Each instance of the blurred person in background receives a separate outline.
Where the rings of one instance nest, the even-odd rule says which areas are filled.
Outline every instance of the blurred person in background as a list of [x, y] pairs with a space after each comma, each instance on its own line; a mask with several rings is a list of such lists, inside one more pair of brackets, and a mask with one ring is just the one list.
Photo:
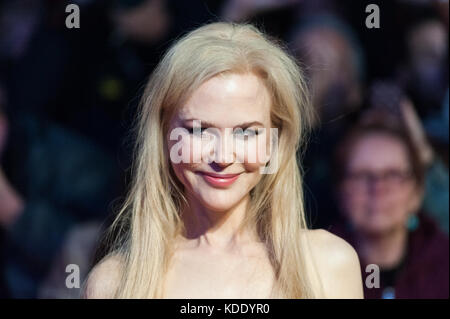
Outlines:
[[248, 22], [263, 27], [268, 34], [279, 39], [286, 40], [286, 35], [298, 19], [298, 11], [301, 5], [305, 1], [297, 0], [226, 0], [221, 2], [219, 6], [220, 20], [237, 23]]
[[[408, 56], [399, 74], [399, 79], [412, 101], [424, 126], [425, 133], [437, 156], [431, 156], [426, 164], [429, 172], [436, 172], [434, 182], [426, 181], [427, 194], [433, 195], [425, 197], [425, 205], [430, 213], [439, 221], [439, 225], [448, 232], [448, 216], [449, 212], [448, 201], [448, 187], [443, 191], [435, 185], [439, 180], [436, 176], [441, 175], [440, 184], [448, 184], [448, 162], [449, 136], [448, 89], [449, 85], [448, 78], [448, 20], [441, 21], [435, 17], [427, 17], [416, 22], [408, 33], [406, 39], [408, 51]], [[447, 197], [446, 204], [438, 198]]]
[[[313, 132], [304, 158], [305, 180], [306, 188], [305, 193], [306, 201], [312, 216], [313, 227], [326, 227], [331, 224], [336, 214], [329, 182], [331, 151], [345, 128], [353, 121], [360, 108], [363, 93], [364, 79], [364, 57], [356, 37], [350, 27], [336, 16], [328, 14], [317, 14], [306, 18], [293, 28], [290, 34], [290, 49], [304, 67], [312, 95], [312, 103], [317, 114]], [[316, 199], [320, 197], [320, 202]]]
[[439, 153], [442, 157], [448, 169], [448, 157], [449, 135], [449, 90], [448, 88], [441, 107], [438, 111], [428, 117], [424, 120], [424, 124], [427, 134], [427, 135], [440, 151]]
[[418, 22], [412, 26], [406, 36], [407, 52], [406, 64], [402, 66], [399, 76], [408, 93], [415, 105], [420, 117], [423, 118], [427, 117], [439, 110], [441, 106], [448, 88], [448, 29], [441, 21], [436, 18], [428, 18]]
[[[85, 138], [76, 133], [47, 120], [31, 112], [15, 112], [14, 121], [8, 118], [6, 111], [0, 113], [0, 220], [3, 236], [2, 248], [4, 252], [2, 260], [2, 276], [5, 280], [8, 297], [19, 298], [35, 298], [44, 279], [47, 275], [54, 259], [58, 255], [67, 235], [71, 229], [79, 223], [106, 219], [110, 202], [118, 195], [118, 177], [110, 158]], [[9, 110], [7, 99], [3, 98], [3, 110]], [[0, 89], [4, 98], [5, 91]]]
[[363, 120], [367, 122], [381, 117], [380, 121], [388, 121], [401, 123], [408, 133], [417, 150], [422, 165], [425, 171], [423, 209], [425, 213], [434, 219], [437, 223], [440, 229], [448, 234], [449, 230], [449, 175], [448, 168], [442, 155], [442, 151], [438, 147], [436, 150], [436, 140], [441, 139], [442, 146], [445, 142], [445, 134], [443, 131], [447, 128], [447, 136], [448, 134], [448, 123], [446, 127], [445, 125], [448, 121], [448, 114], [445, 116], [445, 107], [442, 112], [441, 116], [434, 120], [432, 128], [429, 121], [423, 121], [419, 116], [416, 110], [415, 104], [408, 98], [398, 84], [392, 81], [375, 81], [370, 88], [369, 99], [370, 109], [364, 113]]
[[5, 261], [7, 257], [5, 247], [5, 235], [6, 228], [17, 219], [23, 207], [23, 201], [20, 195], [14, 189], [5, 175], [1, 162], [5, 143], [6, 143], [8, 131], [8, 122], [4, 113], [5, 97], [5, 93], [2, 87], [0, 85], [0, 298], [8, 298], [10, 295], [9, 290], [7, 286], [4, 269], [5, 269]]
[[364, 69], [364, 59], [358, 41], [350, 26], [336, 16], [324, 14], [307, 17], [291, 31], [291, 49], [301, 63], [306, 66], [306, 72], [312, 92], [312, 102], [320, 117], [320, 123], [325, 125], [343, 115], [353, 112], [359, 108], [362, 98], [362, 89]]
[[449, 298], [449, 251], [448, 238], [426, 214], [422, 205], [426, 172], [423, 159], [428, 150], [420, 150], [407, 128], [408, 124], [402, 125], [397, 116], [409, 108], [405, 105], [403, 110], [387, 112], [378, 108], [372, 109], [363, 115], [360, 122], [351, 128], [336, 148], [334, 175], [336, 192], [342, 219], [331, 228], [332, 232], [348, 240], [357, 251], [361, 261], [361, 269], [364, 279], [368, 274], [365, 267], [370, 264], [376, 264], [380, 270], [380, 288], [370, 288], [365, 284], [365, 298]]
[[[4, 50], [7, 85], [11, 109], [31, 111], [60, 125], [83, 135], [119, 161], [117, 169], [122, 170], [129, 164], [124, 139], [128, 131], [131, 119], [129, 115], [137, 103], [136, 97], [159, 54], [157, 47], [168, 33], [170, 17], [163, 0], [109, 1], [104, 0], [64, 1], [37, 1], [35, 5], [26, 6], [27, 0], [18, 0], [22, 5], [3, 4], [2, 13], [5, 29], [27, 37], [26, 46], [20, 41], [6, 34], [1, 42], [9, 50]], [[80, 9], [80, 29], [68, 29], [64, 23], [68, 14], [64, 10], [69, 3], [78, 4]], [[24, 23], [29, 15], [33, 17], [34, 24]], [[15, 47], [23, 48], [18, 54], [7, 53], [18, 51]], [[17, 16], [16, 22], [10, 17]]]

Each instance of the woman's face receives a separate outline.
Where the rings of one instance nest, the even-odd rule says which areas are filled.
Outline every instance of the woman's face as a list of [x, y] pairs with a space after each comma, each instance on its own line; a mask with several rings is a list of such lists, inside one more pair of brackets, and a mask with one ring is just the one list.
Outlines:
[[406, 226], [409, 215], [420, 205], [420, 193], [412, 174], [407, 150], [400, 140], [385, 134], [373, 133], [360, 138], [353, 147], [350, 154], [346, 174], [340, 186], [341, 203], [344, 211], [357, 231], [373, 234], [381, 234]]
[[184, 186], [185, 193], [190, 201], [195, 201], [202, 206], [210, 210], [218, 212], [229, 210], [248, 196], [250, 191], [261, 179], [260, 167], [265, 166], [268, 159], [271, 123], [270, 118], [271, 103], [269, 94], [261, 79], [252, 73], [240, 74], [231, 73], [216, 76], [203, 83], [190, 97], [186, 103], [180, 107], [171, 120], [167, 139], [172, 167], [178, 179]]

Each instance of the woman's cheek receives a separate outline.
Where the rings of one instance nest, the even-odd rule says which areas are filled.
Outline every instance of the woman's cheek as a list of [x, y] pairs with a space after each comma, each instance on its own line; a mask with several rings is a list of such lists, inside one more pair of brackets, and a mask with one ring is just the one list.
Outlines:
[[191, 137], [190, 142], [185, 146], [189, 148], [189, 152], [190, 156], [189, 158], [190, 162], [191, 163], [195, 165], [196, 164], [202, 163], [203, 160], [205, 155], [204, 148], [204, 142], [203, 142], [201, 137]]
[[258, 169], [266, 165], [270, 158], [270, 145], [268, 140], [266, 134], [262, 134], [250, 139], [243, 141], [237, 141], [236, 146], [236, 156], [238, 161], [245, 164], [249, 171], [253, 171]]
[[196, 137], [193, 137], [189, 134], [183, 134], [177, 140], [173, 141], [173, 140], [169, 141], [170, 158], [172, 163], [177, 164], [182, 163], [186, 164], [190, 164], [201, 163], [202, 158], [201, 153], [201, 144]]
[[413, 186], [405, 185], [404, 189], [398, 189], [397, 192], [399, 194], [393, 194], [390, 205], [392, 208], [399, 212], [399, 218], [404, 218], [406, 221], [410, 214], [416, 212], [420, 207], [421, 200], [420, 199], [420, 195], [415, 190]]
[[367, 196], [359, 190], [355, 190], [353, 186], [348, 185], [344, 182], [341, 186], [340, 199], [342, 202], [345, 213], [350, 216], [350, 218], [354, 220], [357, 219], [364, 218], [365, 214], [365, 209], [367, 202]]

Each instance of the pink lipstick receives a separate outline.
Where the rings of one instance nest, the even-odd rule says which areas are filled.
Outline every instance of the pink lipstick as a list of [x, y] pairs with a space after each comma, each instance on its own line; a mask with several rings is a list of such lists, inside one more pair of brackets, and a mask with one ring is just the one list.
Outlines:
[[223, 174], [204, 172], [199, 172], [207, 183], [214, 187], [220, 187], [218, 188], [227, 187], [233, 184], [238, 178], [240, 174]]

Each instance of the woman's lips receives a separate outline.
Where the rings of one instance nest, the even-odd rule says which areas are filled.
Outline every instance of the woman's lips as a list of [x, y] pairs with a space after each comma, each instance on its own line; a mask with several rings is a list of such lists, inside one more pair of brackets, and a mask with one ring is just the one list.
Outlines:
[[223, 174], [213, 173], [203, 172], [199, 172], [207, 183], [215, 187], [227, 187], [234, 183], [238, 178], [240, 174]]

